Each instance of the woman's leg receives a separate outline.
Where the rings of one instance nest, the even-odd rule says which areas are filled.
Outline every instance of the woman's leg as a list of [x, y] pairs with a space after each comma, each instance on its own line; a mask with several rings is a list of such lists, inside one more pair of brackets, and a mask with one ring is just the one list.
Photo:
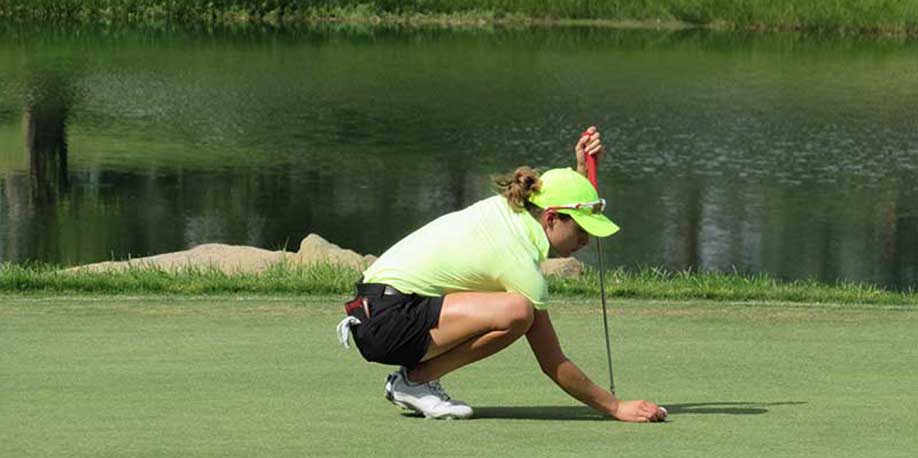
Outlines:
[[408, 373], [410, 381], [421, 383], [436, 379], [453, 370], [491, 355], [504, 348], [526, 333], [531, 325], [534, 317], [532, 304], [524, 296], [513, 293], [456, 293], [445, 296], [437, 327], [430, 330], [432, 340], [429, 348], [421, 363]]

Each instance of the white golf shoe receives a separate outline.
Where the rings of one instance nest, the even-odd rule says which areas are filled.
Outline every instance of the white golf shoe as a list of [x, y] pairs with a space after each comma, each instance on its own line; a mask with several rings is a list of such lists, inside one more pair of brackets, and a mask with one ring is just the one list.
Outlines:
[[427, 418], [438, 419], [463, 419], [471, 417], [473, 413], [472, 408], [463, 402], [454, 400], [444, 391], [438, 380], [416, 384], [409, 382], [407, 378], [405, 367], [387, 376], [386, 391], [386, 398], [395, 405], [422, 414]]

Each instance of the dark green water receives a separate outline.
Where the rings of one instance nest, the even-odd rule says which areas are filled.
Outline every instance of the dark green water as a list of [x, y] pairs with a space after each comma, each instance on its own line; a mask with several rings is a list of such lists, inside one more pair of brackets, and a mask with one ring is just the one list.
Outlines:
[[[34, 28], [6, 25], [0, 32], [0, 260], [73, 264], [173, 251], [212, 241], [296, 250], [302, 237], [313, 231], [342, 246], [375, 255], [424, 222], [490, 194], [490, 177], [523, 164], [544, 168], [573, 164], [571, 145], [589, 122], [602, 127], [608, 153], [599, 175], [611, 216], [624, 230], [605, 243], [607, 264], [632, 268], [651, 266], [768, 273], [784, 278], [848, 279], [899, 287], [918, 286], [918, 49], [911, 42], [776, 35], [576, 29], [464, 30], [323, 29], [222, 31]], [[595, 251], [580, 256], [593, 263]]]

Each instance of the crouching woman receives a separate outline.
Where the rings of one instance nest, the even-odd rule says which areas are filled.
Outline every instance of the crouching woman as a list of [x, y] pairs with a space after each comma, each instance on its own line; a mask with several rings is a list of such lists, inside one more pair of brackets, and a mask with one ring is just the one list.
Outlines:
[[339, 339], [346, 345], [349, 331], [365, 360], [401, 367], [386, 379], [386, 398], [395, 404], [432, 418], [469, 418], [474, 410], [466, 403], [452, 399], [439, 382], [444, 375], [501, 351], [525, 334], [543, 372], [572, 397], [598, 411], [625, 422], [648, 422], [664, 420], [666, 412], [650, 401], [622, 401], [589, 379], [563, 352], [548, 313], [546, 284], [538, 265], [551, 254], [565, 258], [588, 244], [590, 236], [607, 237], [619, 228], [602, 213], [605, 204], [586, 177], [585, 155], [599, 156], [602, 150], [599, 132], [593, 127], [576, 143], [577, 171], [567, 168], [550, 170], [541, 175], [526, 166], [499, 182], [500, 194], [480, 201], [464, 209], [439, 217], [392, 246], [364, 273], [355, 298], [346, 304], [347, 317], [338, 325]]

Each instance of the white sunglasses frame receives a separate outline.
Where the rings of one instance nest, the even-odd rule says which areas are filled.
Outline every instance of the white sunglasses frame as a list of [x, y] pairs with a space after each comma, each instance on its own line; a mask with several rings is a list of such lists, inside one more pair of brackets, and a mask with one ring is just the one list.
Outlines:
[[602, 198], [596, 201], [572, 204], [554, 205], [546, 207], [546, 211], [552, 209], [557, 210], [561, 209], [578, 210], [589, 209], [591, 214], [603, 214], [606, 207], [606, 200]]

